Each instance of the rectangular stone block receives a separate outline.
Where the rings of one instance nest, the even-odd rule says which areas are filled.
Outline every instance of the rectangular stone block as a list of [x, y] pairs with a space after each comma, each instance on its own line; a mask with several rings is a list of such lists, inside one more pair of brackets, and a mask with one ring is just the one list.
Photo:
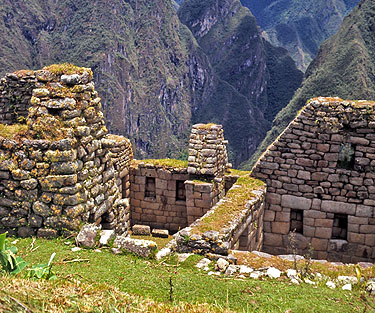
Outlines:
[[359, 217], [373, 217], [374, 215], [374, 208], [369, 206], [361, 205], [357, 205], [356, 213], [355, 215]]
[[326, 239], [313, 238], [311, 244], [314, 250], [319, 251], [327, 251], [328, 243], [328, 241], [330, 240]]
[[320, 238], [326, 239], [330, 239], [332, 235], [332, 228], [318, 227], [316, 227], [315, 232], [315, 237]]
[[272, 222], [271, 227], [272, 229], [272, 233], [277, 234], [288, 234], [290, 229], [290, 225], [289, 222]]
[[353, 243], [362, 244], [366, 243], [365, 242], [366, 235], [364, 234], [360, 234], [356, 233], [348, 232], [348, 242]]
[[266, 197], [266, 202], [271, 203], [269, 204], [279, 205], [281, 202], [281, 197], [280, 195], [275, 193], [271, 193], [267, 192]]
[[304, 210], [308, 210], [311, 208], [312, 200], [307, 198], [294, 196], [290, 195], [282, 195], [281, 200], [281, 206], [287, 208]]
[[333, 219], [315, 219], [315, 226], [318, 227], [328, 227], [328, 228], [333, 226]]
[[352, 203], [339, 202], [335, 201], [326, 200], [322, 200], [322, 211], [333, 213], [339, 213], [351, 215], [354, 215], [356, 210], [356, 205]]

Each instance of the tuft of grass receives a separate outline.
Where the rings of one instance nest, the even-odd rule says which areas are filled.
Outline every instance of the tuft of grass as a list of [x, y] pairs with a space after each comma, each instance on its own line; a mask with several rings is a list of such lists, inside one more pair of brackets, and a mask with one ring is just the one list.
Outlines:
[[137, 160], [133, 160], [133, 164], [136, 165], [140, 164], [141, 163], [150, 164], [167, 168], [187, 168], [188, 166], [188, 161], [184, 160], [171, 159], [165, 158], [167, 159], [151, 159]]
[[4, 138], [9, 139], [14, 138], [16, 135], [21, 134], [27, 131], [28, 128], [27, 125], [23, 124], [15, 124], [11, 125], [3, 124], [0, 123], [0, 136]]
[[44, 67], [43, 70], [49, 71], [53, 74], [58, 75], [64, 75], [79, 74], [83, 74], [85, 71], [89, 73], [92, 78], [92, 73], [91, 69], [83, 67], [80, 67], [70, 63], [63, 63], [61, 64], [53, 64], [49, 66]]

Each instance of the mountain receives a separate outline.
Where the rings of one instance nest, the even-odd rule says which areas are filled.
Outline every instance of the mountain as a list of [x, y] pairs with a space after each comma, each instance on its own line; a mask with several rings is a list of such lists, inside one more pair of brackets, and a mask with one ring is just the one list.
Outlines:
[[285, 128], [288, 124], [295, 116], [298, 111], [302, 108], [309, 98], [321, 96], [330, 97], [337, 96], [344, 99], [375, 99], [375, 2], [371, 0], [362, 0], [357, 6], [344, 20], [342, 25], [337, 33], [321, 45], [317, 56], [306, 71], [304, 82], [285, 109], [279, 112], [274, 121], [273, 126], [251, 160], [244, 165], [244, 168], [249, 168]]
[[286, 48], [296, 62], [299, 69], [305, 71], [308, 66], [317, 53], [321, 43], [335, 33], [339, 28], [345, 16], [358, 4], [359, 0], [241, 0], [242, 4], [250, 9], [256, 18], [258, 23], [264, 32], [264, 36], [274, 45]]
[[[184, 23], [181, 23], [176, 12], [180, 1], [148, 0], [67, 0], [55, 1], [41, 0], [19, 1], [3, 0], [0, 9], [0, 28], [2, 43], [0, 47], [0, 74], [26, 68], [37, 69], [49, 64], [67, 62], [92, 68], [97, 89], [101, 98], [109, 130], [113, 133], [128, 136], [132, 141], [138, 158], [180, 157], [186, 155], [188, 136], [191, 124], [198, 122], [216, 122], [224, 125], [226, 137], [230, 140], [230, 158], [236, 165], [250, 157], [264, 137], [276, 113], [286, 105], [301, 82], [302, 76], [285, 49], [275, 47], [264, 41], [251, 13], [236, 0], [186, 1], [178, 12]], [[189, 24], [189, 16], [199, 23], [204, 22], [206, 13], [212, 19], [205, 35], [200, 36], [199, 31]], [[197, 28], [205, 29], [203, 24]]]
[[278, 111], [286, 105], [302, 81], [302, 73], [297, 68], [285, 49], [274, 47], [263, 39], [259, 28], [254, 17], [249, 10], [243, 7], [239, 0], [184, 0], [178, 12], [179, 19], [190, 29], [201, 48], [207, 56], [212, 68], [214, 78], [203, 99], [202, 105], [198, 109], [193, 111], [193, 121], [216, 122], [223, 124], [226, 138], [229, 140], [232, 159], [236, 165], [251, 156], [269, 128], [271, 122]]
[[19, 1], [3, 0], [0, 9], [0, 29], [2, 41], [0, 48], [0, 74], [10, 71], [26, 68], [36, 69], [56, 62], [70, 62], [93, 69], [98, 91], [101, 97], [109, 129], [114, 133], [126, 135], [132, 139], [137, 151], [137, 156], [159, 157], [163, 156], [178, 157], [186, 148], [191, 121], [191, 105], [194, 101], [190, 86], [191, 82], [189, 75], [188, 60], [195, 52], [194, 39], [188, 29], [179, 22], [171, 1], [156, 0], [151, 3], [146, 0], [129, 1], [115, 0], [73, 0], [51, 1], [43, 0]]

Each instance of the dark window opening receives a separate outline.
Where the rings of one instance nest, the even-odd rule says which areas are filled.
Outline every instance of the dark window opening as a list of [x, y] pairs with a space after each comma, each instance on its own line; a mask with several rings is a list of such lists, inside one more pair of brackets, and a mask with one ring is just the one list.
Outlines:
[[334, 214], [334, 219], [333, 223], [332, 236], [333, 239], [340, 239], [347, 240], [348, 220], [348, 216], [345, 214]]
[[346, 169], [350, 169], [349, 170], [354, 168], [355, 160], [355, 147], [353, 144], [349, 143], [344, 143], [346, 144], [342, 144], [339, 151], [338, 162], [337, 164], [338, 168]]
[[146, 177], [145, 193], [145, 197], [154, 198], [156, 198], [156, 191], [155, 182], [155, 178], [151, 177]]
[[290, 218], [290, 231], [294, 231], [297, 233], [303, 234], [303, 210], [293, 209], [291, 209]]
[[185, 201], [186, 201], [186, 194], [184, 181], [180, 180], [177, 180], [176, 183], [176, 200]]

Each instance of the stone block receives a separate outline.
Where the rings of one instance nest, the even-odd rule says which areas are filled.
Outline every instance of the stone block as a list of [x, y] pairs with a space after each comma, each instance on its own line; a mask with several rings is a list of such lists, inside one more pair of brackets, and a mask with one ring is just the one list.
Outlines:
[[359, 217], [373, 217], [374, 215], [374, 207], [362, 205], [357, 205], [356, 213], [355, 215]]
[[151, 232], [150, 230], [150, 226], [146, 225], [133, 225], [132, 230], [132, 234], [135, 235], [140, 235], [149, 236]]
[[139, 256], [144, 257], [150, 257], [155, 250], [156, 252], [157, 246], [155, 242], [148, 240], [133, 239], [129, 237], [121, 236], [117, 236], [114, 242], [114, 246], [128, 252], [134, 253]]
[[313, 238], [311, 244], [314, 250], [319, 251], [326, 251], [328, 247], [328, 239], [325, 239]]
[[317, 218], [319, 219], [315, 219], [315, 225], [313, 226], [320, 227], [328, 227], [328, 228], [333, 226], [333, 219], [328, 219], [322, 218], [324, 219]]
[[281, 202], [281, 196], [279, 194], [273, 193], [267, 193], [266, 196], [266, 202], [270, 204], [279, 205]]
[[273, 222], [275, 219], [275, 211], [267, 210], [264, 213], [264, 221], [269, 222]]
[[282, 212], [276, 212], [275, 221], [278, 222], [288, 222], [289, 224], [290, 218], [290, 212], [286, 212], [284, 211]]
[[281, 206], [287, 208], [295, 209], [308, 210], [311, 208], [312, 200], [307, 198], [294, 196], [290, 195], [282, 195]]
[[288, 234], [290, 227], [290, 226], [289, 222], [273, 222], [271, 225], [272, 229], [272, 233], [279, 234]]
[[315, 230], [315, 237], [325, 239], [330, 239], [332, 235], [332, 228], [320, 227], [316, 227]]
[[169, 234], [169, 231], [164, 229], [153, 229], [152, 231], [152, 235], [153, 237], [168, 238]]
[[353, 215], [355, 214], [356, 206], [355, 204], [351, 203], [340, 202], [327, 200], [322, 200], [322, 206], [321, 204], [322, 211], [333, 213], [340, 213], [344, 214]]
[[364, 234], [352, 233], [354, 232], [348, 232], [348, 239], [347, 239], [349, 243], [351, 243], [364, 244], [365, 242], [366, 235]]
[[264, 243], [262, 244], [269, 246], [276, 247], [280, 247], [283, 245], [282, 236], [281, 234], [267, 233], [265, 233], [264, 236]]

